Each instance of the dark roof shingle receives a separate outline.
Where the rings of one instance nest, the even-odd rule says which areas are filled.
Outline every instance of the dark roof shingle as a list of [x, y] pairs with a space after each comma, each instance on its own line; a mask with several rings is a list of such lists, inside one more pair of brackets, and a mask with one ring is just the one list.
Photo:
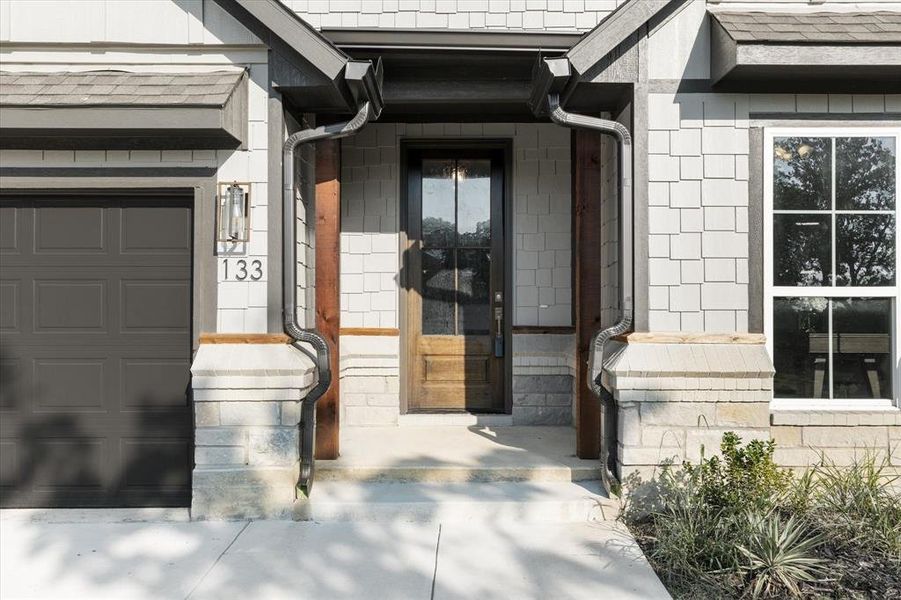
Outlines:
[[159, 73], [108, 71], [88, 71], [84, 72], [0, 72], [0, 105], [9, 106], [224, 106], [243, 77], [243, 71], [223, 71], [199, 73]]
[[802, 42], [867, 43], [901, 43], [901, 12], [820, 12], [814, 13], [740, 12], [719, 11], [711, 13], [733, 39], [738, 42]]

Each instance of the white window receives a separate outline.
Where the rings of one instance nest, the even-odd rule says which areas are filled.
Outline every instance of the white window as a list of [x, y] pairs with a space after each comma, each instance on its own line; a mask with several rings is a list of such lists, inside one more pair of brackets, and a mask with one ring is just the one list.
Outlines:
[[901, 299], [897, 268], [900, 263], [897, 235], [901, 128], [805, 128], [766, 130], [764, 152], [764, 243], [765, 327], [768, 349], [775, 365], [774, 397], [780, 405], [808, 407], [867, 408], [895, 406], [899, 395], [899, 343], [897, 329]]

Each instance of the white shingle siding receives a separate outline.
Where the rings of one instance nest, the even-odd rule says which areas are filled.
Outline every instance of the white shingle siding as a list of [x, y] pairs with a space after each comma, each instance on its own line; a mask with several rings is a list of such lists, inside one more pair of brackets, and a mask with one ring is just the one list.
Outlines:
[[511, 138], [513, 142], [513, 254], [507, 261], [514, 268], [512, 298], [514, 325], [571, 326], [571, 248], [570, 131], [552, 124], [470, 123], [391, 124], [375, 122], [342, 143], [342, 191], [341, 318], [343, 327], [398, 328], [398, 302], [400, 203], [399, 167], [400, 140], [421, 137]]
[[539, 31], [580, 32], [589, 30], [617, 8], [625, 0], [281, 0], [307, 22], [320, 29], [368, 27], [406, 29], [453, 29], [532, 30]]

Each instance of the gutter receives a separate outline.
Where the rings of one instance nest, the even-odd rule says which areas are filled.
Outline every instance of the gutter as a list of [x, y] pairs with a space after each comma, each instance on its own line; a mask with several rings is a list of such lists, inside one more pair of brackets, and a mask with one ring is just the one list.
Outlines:
[[618, 272], [620, 296], [620, 317], [614, 325], [595, 332], [592, 338], [588, 367], [590, 374], [598, 373], [596, 378], [589, 377], [588, 387], [604, 404], [607, 445], [602, 450], [602, 463], [605, 467], [605, 484], [616, 478], [615, 457], [617, 404], [613, 394], [601, 384], [605, 345], [612, 338], [630, 331], [633, 323], [634, 264], [633, 227], [634, 194], [632, 180], [633, 151], [631, 134], [625, 126], [616, 121], [567, 112], [560, 104], [560, 93], [575, 82], [569, 59], [564, 57], [540, 60], [535, 75], [535, 86], [530, 102], [532, 110], [536, 115], [545, 114], [555, 123], [564, 127], [597, 131], [614, 137], [618, 144], [619, 164], [618, 174], [619, 222], [619, 242]]
[[369, 61], [350, 61], [345, 68], [344, 76], [357, 104], [357, 111], [353, 118], [344, 122], [304, 129], [289, 136], [283, 146], [283, 329], [291, 339], [291, 345], [303, 352], [308, 353], [300, 344], [309, 343], [315, 351], [315, 365], [318, 375], [316, 384], [302, 401], [298, 431], [299, 435], [298, 444], [300, 467], [297, 485], [305, 495], [310, 496], [315, 473], [315, 444], [316, 404], [331, 385], [332, 377], [328, 343], [317, 330], [303, 328], [297, 323], [296, 253], [296, 209], [294, 191], [294, 157], [298, 149], [303, 145], [326, 139], [337, 139], [355, 134], [372, 119], [378, 118], [383, 105], [381, 95], [381, 62], [374, 65]]

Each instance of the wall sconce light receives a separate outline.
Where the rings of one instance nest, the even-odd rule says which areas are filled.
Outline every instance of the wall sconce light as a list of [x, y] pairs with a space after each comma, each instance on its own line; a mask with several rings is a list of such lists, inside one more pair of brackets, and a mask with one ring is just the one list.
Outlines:
[[248, 242], [250, 230], [250, 213], [249, 192], [250, 184], [235, 182], [231, 184], [220, 184], [218, 199], [218, 215], [217, 242]]

